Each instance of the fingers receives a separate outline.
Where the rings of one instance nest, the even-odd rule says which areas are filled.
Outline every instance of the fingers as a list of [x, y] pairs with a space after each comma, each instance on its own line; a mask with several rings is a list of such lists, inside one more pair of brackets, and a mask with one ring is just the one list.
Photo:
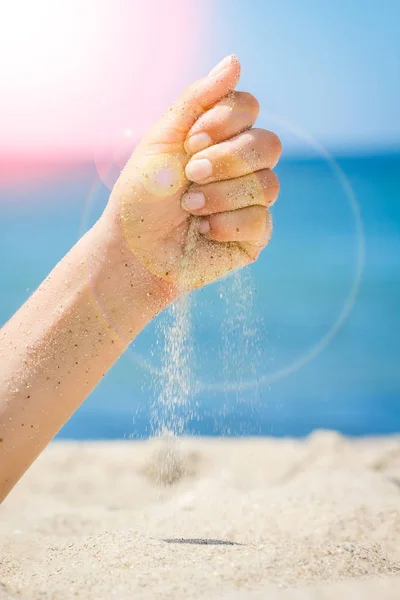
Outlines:
[[210, 108], [222, 98], [231, 93], [237, 85], [240, 75], [240, 63], [235, 55], [230, 55], [224, 59], [205, 77], [189, 86], [165, 114], [153, 127], [145, 139], [148, 144], [183, 144], [189, 131], [201, 114]]
[[258, 102], [254, 96], [245, 92], [234, 92], [221, 100], [199, 118], [190, 130], [185, 142], [185, 149], [188, 154], [194, 154], [214, 144], [228, 139], [253, 126], [257, 118], [259, 110], [259, 106]]
[[199, 230], [207, 239], [222, 242], [249, 242], [261, 245], [268, 233], [267, 228], [271, 220], [267, 216], [268, 211], [264, 207], [258, 206], [252, 206], [231, 212], [219, 213], [202, 218], [199, 224]]
[[[201, 229], [207, 221], [196, 218], [193, 225], [200, 229], [196, 245], [196, 252], [189, 254], [187, 268], [189, 273], [196, 273], [197, 278], [193, 287], [198, 287], [225, 275], [230, 271], [244, 266], [254, 261], [259, 255], [271, 237], [272, 231], [272, 221], [269, 211], [262, 207], [251, 207], [236, 211], [240, 217], [235, 223], [227, 213], [215, 215], [209, 218], [212, 222], [208, 224], [208, 231], [202, 234]], [[247, 236], [254, 239], [250, 241], [234, 241], [227, 239], [226, 230], [231, 230], [231, 237], [238, 238], [241, 227]], [[203, 265], [202, 270], [198, 271], [198, 265]], [[239, 228], [239, 233], [235, 230]]]
[[202, 186], [193, 184], [182, 198], [181, 204], [183, 209], [195, 215], [209, 215], [211, 214], [232, 211], [254, 205], [265, 206], [271, 206], [277, 198], [279, 193], [279, 182], [278, 178], [273, 171], [266, 169], [235, 179], [215, 182]]
[[193, 182], [202, 184], [217, 181], [240, 177], [262, 169], [270, 169], [274, 167], [279, 159], [282, 149], [280, 140], [274, 133], [261, 129], [253, 129], [240, 134], [229, 140], [212, 146], [192, 156], [185, 169], [186, 177]]

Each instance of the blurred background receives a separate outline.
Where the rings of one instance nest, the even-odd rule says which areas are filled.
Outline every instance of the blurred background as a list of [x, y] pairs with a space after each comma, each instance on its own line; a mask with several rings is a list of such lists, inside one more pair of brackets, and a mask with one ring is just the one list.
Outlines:
[[[100, 213], [126, 157], [147, 128], [190, 81], [204, 75], [221, 57], [235, 52], [242, 62], [243, 74], [239, 87], [256, 95], [262, 107], [258, 125], [278, 132], [285, 148], [277, 170], [281, 183], [281, 197], [273, 209], [275, 232], [271, 243], [258, 263], [193, 295], [189, 321], [191, 345], [191, 393], [181, 410], [188, 434], [304, 436], [316, 428], [330, 428], [349, 435], [378, 434], [400, 431], [400, 37], [398, 33], [400, 6], [398, 0], [367, 1], [271, 0], [215, 0], [187, 2], [183, 0], [72, 0], [68, 3], [46, 0], [16, 0], [3, 3], [0, 27], [0, 242], [1, 264], [0, 325], [5, 323]], [[150, 435], [164, 384], [163, 351], [169, 316], [164, 313], [140, 335], [60, 433], [59, 437], [78, 438], [146, 437]]]

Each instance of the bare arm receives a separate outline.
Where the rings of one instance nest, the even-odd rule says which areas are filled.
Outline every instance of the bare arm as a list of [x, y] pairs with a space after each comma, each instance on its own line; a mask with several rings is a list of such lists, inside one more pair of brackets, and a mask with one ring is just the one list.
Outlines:
[[269, 240], [272, 229], [269, 207], [277, 197], [280, 185], [273, 171], [281, 150], [279, 139], [271, 132], [251, 128], [258, 115], [258, 102], [250, 94], [234, 91], [240, 72], [239, 62], [232, 56], [224, 60], [206, 77], [193, 84], [150, 131], [132, 155], [111, 194], [107, 208], [98, 222], [55, 268], [35, 293], [0, 332], [0, 500], [4, 498], [37, 456], [82, 402], [141, 329], [182, 291], [181, 278], [183, 259], [189, 228], [196, 235], [185, 267], [190, 276], [185, 282], [186, 293], [256, 259]]
[[148, 272], [121, 243], [119, 233], [106, 230], [104, 222], [100, 220], [63, 259], [28, 301], [0, 331], [0, 499], [4, 498], [22, 474], [87, 396], [136, 335], [168, 302], [169, 294], [167, 287]]

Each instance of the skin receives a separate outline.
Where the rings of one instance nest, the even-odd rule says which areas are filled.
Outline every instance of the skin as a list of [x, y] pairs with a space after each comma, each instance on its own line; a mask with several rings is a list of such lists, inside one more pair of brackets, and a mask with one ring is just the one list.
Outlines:
[[269, 208], [279, 195], [278, 179], [271, 170], [278, 161], [281, 151], [279, 139], [271, 132], [252, 128], [258, 115], [258, 103], [251, 94], [234, 91], [240, 76], [240, 63], [234, 55], [225, 59], [206, 77], [194, 83], [151, 129], [130, 158], [110, 196], [109, 202], [101, 218], [64, 258], [26, 303], [2, 329], [0, 336], [0, 500], [4, 499], [29, 466], [83, 401], [138, 333], [162, 310], [178, 297], [256, 259], [269, 240], [272, 230]]

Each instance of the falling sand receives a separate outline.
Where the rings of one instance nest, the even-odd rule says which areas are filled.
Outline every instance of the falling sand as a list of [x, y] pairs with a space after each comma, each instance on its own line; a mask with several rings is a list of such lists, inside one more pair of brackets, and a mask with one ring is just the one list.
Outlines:
[[[189, 224], [179, 274], [179, 286], [180, 296], [166, 312], [166, 317], [157, 328], [161, 347], [161, 369], [156, 382], [156, 397], [151, 409], [152, 435], [158, 438], [158, 444], [148, 466], [149, 472], [153, 473], [159, 483], [167, 485], [172, 484], [184, 469], [184, 463], [180, 440], [190, 419], [195, 417], [193, 360], [194, 356], [191, 312], [193, 299], [189, 292], [193, 285], [193, 272], [197, 273], [195, 265], [198, 248], [204, 238], [198, 233], [199, 219], [193, 217]], [[220, 295], [226, 307], [226, 313], [222, 329], [222, 352], [220, 357], [226, 386], [232, 386], [232, 379], [236, 381], [237, 390], [240, 391], [240, 383], [237, 378], [250, 376], [255, 378], [259, 355], [257, 344], [257, 331], [251, 326], [252, 282], [249, 274], [236, 269], [229, 278], [220, 284]], [[232, 344], [232, 339], [241, 339], [240, 349], [236, 344]], [[251, 396], [247, 394], [245, 399], [250, 400]], [[220, 246], [216, 243], [216, 253]], [[252, 368], [248, 374], [248, 365]]]
[[193, 349], [192, 339], [191, 304], [191, 298], [189, 291], [191, 286], [189, 258], [194, 252], [199, 239], [197, 219], [193, 218], [189, 224], [180, 272], [179, 285], [180, 296], [166, 312], [166, 319], [158, 329], [158, 334], [162, 341], [161, 370], [157, 381], [158, 387], [156, 400], [152, 405], [152, 425], [153, 435], [159, 438], [155, 453], [150, 459], [148, 469], [160, 484], [169, 485], [182, 475], [185, 468], [178, 437], [183, 435], [188, 421], [192, 415], [193, 408], [191, 402], [193, 396], [192, 383], [192, 366], [191, 362]]
[[[193, 410], [190, 297], [186, 294], [170, 309], [166, 327], [161, 331], [162, 360], [157, 397], [153, 405], [153, 439], [137, 442], [52, 442], [1, 506], [0, 599], [47, 600], [100, 600], [138, 598], [142, 600], [248, 600], [336, 600], [350, 598], [368, 600], [397, 600], [400, 587], [400, 438], [348, 440], [334, 433], [318, 432], [306, 440], [248, 439], [206, 439], [181, 437]], [[246, 319], [251, 302], [249, 282], [234, 274], [229, 285], [222, 361], [228, 381], [234, 366], [239, 383], [242, 370], [247, 368], [246, 352], [257, 355], [257, 327]], [[229, 346], [234, 328], [239, 328], [243, 339], [238, 351]], [[236, 317], [232, 314], [229, 296], [235, 295]], [[184, 268], [190, 276], [190, 260]]]

